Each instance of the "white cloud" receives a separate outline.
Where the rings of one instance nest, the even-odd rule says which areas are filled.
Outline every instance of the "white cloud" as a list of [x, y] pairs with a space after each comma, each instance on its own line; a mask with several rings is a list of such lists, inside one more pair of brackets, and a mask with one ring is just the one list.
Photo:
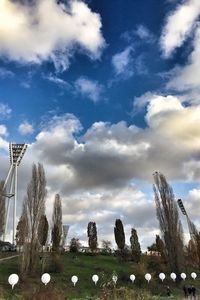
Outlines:
[[8, 132], [7, 131], [7, 127], [4, 125], [0, 125], [0, 135], [5, 136], [7, 136]]
[[83, 77], [79, 77], [75, 82], [75, 89], [77, 93], [83, 96], [88, 97], [91, 101], [96, 102], [97, 102], [102, 99], [102, 95], [104, 90], [103, 86], [97, 81], [88, 79], [89, 78]]
[[141, 24], [139, 25], [138, 25], [136, 30], [133, 32], [142, 40], [143, 40], [148, 43], [152, 43], [155, 42], [155, 36], [150, 31], [147, 27]]
[[71, 86], [68, 82], [57, 76], [52, 74], [48, 74], [50, 75], [43, 75], [43, 78], [49, 80], [51, 82], [52, 82], [58, 86], [64, 89], [70, 89], [71, 87]]
[[187, 0], [189, 1], [184, 1], [184, 2], [177, 6], [176, 10], [171, 13], [170, 14], [167, 18], [165, 26], [164, 26], [160, 42], [163, 53], [166, 57], [170, 56], [171, 54], [176, 48], [181, 46], [190, 33], [194, 28], [196, 24], [195, 22], [197, 19], [200, 13], [200, 4], [199, 0]]
[[112, 57], [112, 64], [114, 68], [116, 75], [119, 75], [124, 74], [128, 76], [129, 77], [133, 75], [133, 71], [130, 67], [130, 63], [132, 62], [132, 56], [133, 48], [130, 46], [129, 45], [126, 49], [121, 52], [116, 54]]
[[179, 91], [185, 91], [189, 90], [193, 93], [196, 91], [197, 94], [199, 94], [200, 76], [200, 27], [198, 27], [196, 31], [195, 38], [194, 37], [193, 47], [194, 49], [190, 55], [189, 60], [185, 66], [181, 67], [177, 67], [171, 72], [171, 76], [170, 80], [167, 85], [168, 88], [172, 88]]
[[92, 58], [99, 58], [105, 43], [101, 33], [101, 20], [99, 14], [92, 12], [85, 2], [79, 1], [69, 1], [68, 4], [59, 4], [54, 0], [48, 0], [34, 1], [32, 5], [24, 4], [8, 0], [0, 1], [0, 54], [8, 59], [24, 63], [34, 63], [39, 64], [44, 61], [48, 60], [52, 60], [57, 70], [64, 70], [68, 68], [70, 59], [77, 46], [88, 54]]
[[[47, 213], [50, 220], [54, 195], [59, 192], [63, 200], [63, 221], [71, 226], [69, 236], [75, 235], [86, 241], [86, 233], [87, 223], [92, 220], [96, 221], [100, 240], [106, 237], [113, 241], [113, 226], [116, 218], [121, 218], [125, 226], [128, 241], [131, 226], [135, 226], [138, 230], [143, 249], [153, 241], [158, 230], [158, 224], [155, 214], [155, 210], [151, 188], [153, 180], [152, 173], [156, 170], [163, 172], [173, 185], [173, 180], [182, 180], [182, 184], [186, 181], [199, 179], [200, 174], [198, 169], [200, 162], [199, 158], [200, 144], [199, 140], [200, 132], [199, 116], [200, 110], [199, 106], [191, 106], [185, 107], [175, 96], [155, 96], [147, 102], [147, 127], [143, 129], [132, 125], [128, 126], [124, 121], [114, 124], [102, 122], [96, 122], [83, 135], [81, 131], [82, 127], [79, 120], [73, 115], [54, 116], [41, 130], [27, 150], [19, 169], [19, 199], [23, 199], [30, 174], [32, 162], [43, 162], [46, 173], [48, 186]], [[9, 157], [0, 157], [1, 168], [0, 173], [1, 178], [5, 178], [9, 163]], [[134, 179], [144, 184], [150, 192], [144, 193], [133, 184]], [[9, 146], [5, 139], [0, 138], [0, 147], [4, 149]], [[191, 173], [194, 165], [197, 167], [195, 172]], [[195, 211], [191, 212], [191, 217], [195, 217]], [[18, 216], [21, 211], [18, 205]], [[155, 118], [158, 122], [152, 122]]]
[[170, 95], [165, 97], [164, 96], [156, 95], [150, 95], [152, 96], [148, 99], [149, 103], [147, 110], [146, 119], [148, 124], [152, 127], [159, 127], [160, 123], [161, 121], [162, 123], [163, 115], [167, 114], [172, 115], [173, 112], [176, 112], [183, 109], [183, 107], [178, 98]]
[[33, 133], [34, 131], [33, 125], [26, 121], [25, 121], [19, 125], [18, 130], [21, 135], [29, 135]]
[[14, 77], [14, 73], [11, 71], [4, 68], [0, 68], [0, 78], [9, 78], [7, 77], [11, 78]]
[[0, 104], [0, 118], [5, 118], [10, 117], [12, 110], [7, 104], [1, 103]]

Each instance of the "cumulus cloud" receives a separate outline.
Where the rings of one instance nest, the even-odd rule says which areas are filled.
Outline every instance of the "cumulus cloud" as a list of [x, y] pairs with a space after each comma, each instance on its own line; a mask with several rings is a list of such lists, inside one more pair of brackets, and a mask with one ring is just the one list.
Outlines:
[[70, 63], [70, 59], [77, 47], [86, 53], [93, 59], [99, 58], [105, 45], [105, 42], [101, 32], [102, 25], [100, 15], [91, 11], [87, 4], [82, 1], [69, 1], [68, 4], [59, 4], [54, 0], [37, 0], [31, 3], [24, 2], [16, 2], [9, 0], [0, 1], [0, 54], [8, 59], [23, 63], [32, 63], [39, 64], [45, 60], [52, 60], [57, 70], [63, 70], [67, 69]]
[[99, 101], [103, 98], [103, 94], [102, 96], [104, 90], [103, 85], [101, 85], [98, 81], [87, 79], [89, 78], [83, 77], [79, 77], [75, 82], [75, 89], [77, 94], [87, 98], [94, 102], [95, 103]]
[[[124, 121], [114, 124], [102, 122], [96, 122], [83, 134], [80, 121], [74, 116], [69, 114], [54, 117], [46, 123], [28, 148], [19, 169], [19, 200], [23, 198], [30, 175], [32, 162], [43, 162], [46, 173], [48, 186], [47, 213], [51, 219], [53, 200], [56, 193], [60, 193], [63, 200], [63, 217], [64, 223], [68, 223], [71, 227], [69, 236], [77, 235], [85, 242], [87, 238], [86, 233], [87, 223], [92, 220], [97, 222], [99, 233], [99, 239], [110, 238], [113, 242], [113, 227], [116, 218], [121, 218], [124, 223], [128, 239], [132, 225], [138, 229], [143, 249], [153, 241], [158, 230], [158, 225], [155, 214], [155, 210], [152, 192], [152, 173], [156, 170], [163, 172], [173, 185], [173, 180], [192, 181], [196, 180], [200, 177], [198, 168], [200, 161], [199, 153], [200, 149], [199, 137], [200, 133], [199, 115], [200, 111], [199, 106], [185, 106], [175, 96], [155, 96], [148, 101], [146, 115], [147, 127], [142, 129], [133, 124], [128, 126]], [[9, 157], [0, 157], [1, 168], [0, 175], [4, 179], [9, 165]], [[134, 184], [134, 180], [141, 182], [151, 191], [145, 194]], [[4, 149], [9, 145], [3, 136], [0, 140], [0, 147]], [[193, 166], [197, 167], [192, 174]], [[18, 211], [19, 216], [20, 210], [19, 204]], [[192, 212], [191, 217], [196, 215]]]
[[179, 91], [185, 91], [190, 90], [193, 94], [195, 90], [199, 95], [200, 74], [200, 26], [196, 31], [195, 37], [193, 43], [193, 50], [189, 57], [189, 59], [185, 66], [181, 67], [177, 67], [171, 72], [171, 76], [170, 80], [167, 85], [168, 88], [172, 88]]
[[130, 65], [130, 64], [132, 61], [132, 56], [133, 48], [130, 46], [129, 46], [124, 50], [116, 54], [112, 57], [112, 64], [114, 68], [116, 75], [120, 75], [124, 74], [128, 76], [129, 77], [133, 75], [133, 70], [131, 70]]
[[166, 57], [170, 56], [172, 53], [176, 48], [181, 46], [190, 33], [194, 28], [196, 24], [195, 22], [197, 19], [200, 13], [200, 2], [197, 0], [187, 0], [177, 6], [177, 8], [172, 13], [171, 12], [167, 18], [166, 23], [163, 29], [160, 42], [163, 53]]
[[31, 124], [27, 121], [26, 121], [22, 123], [21, 123], [18, 128], [18, 132], [22, 135], [29, 135], [33, 133], [34, 131], [33, 125]]

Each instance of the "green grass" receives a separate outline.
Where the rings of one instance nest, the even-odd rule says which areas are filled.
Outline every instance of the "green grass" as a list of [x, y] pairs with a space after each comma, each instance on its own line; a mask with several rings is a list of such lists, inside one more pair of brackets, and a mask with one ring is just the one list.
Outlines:
[[[59, 300], [92, 299], [97, 299], [96, 296], [102, 293], [104, 283], [107, 284], [111, 279], [114, 271], [118, 276], [118, 281], [116, 287], [119, 291], [125, 287], [127, 288], [127, 294], [139, 291], [156, 294], [148, 298], [136, 298], [139, 299], [145, 299], [149, 300], [182, 299], [182, 290], [179, 288], [169, 279], [162, 284], [159, 279], [155, 279], [155, 274], [151, 269], [150, 272], [152, 275], [152, 281], [148, 284], [145, 282], [144, 275], [147, 270], [145, 261], [143, 264], [138, 265], [131, 262], [119, 263], [118, 258], [110, 256], [103, 256], [99, 255], [95, 256], [79, 255], [75, 258], [73, 254], [68, 254], [60, 256], [63, 272], [57, 273], [50, 273], [51, 277], [51, 281], [46, 287], [41, 284], [40, 279], [40, 274], [31, 277], [27, 276], [22, 280], [20, 277], [20, 281], [15, 288], [15, 291], [18, 296], [18, 299], [30, 299]], [[0, 262], [0, 299], [11, 299], [8, 295], [11, 288], [8, 283], [8, 276], [12, 273], [19, 273], [19, 257]], [[174, 296], [169, 298], [159, 296], [159, 294], [164, 296], [166, 293], [166, 284], [169, 284], [173, 292]], [[79, 279], [77, 284], [74, 288], [71, 279], [72, 275], [77, 275]], [[96, 287], [91, 278], [95, 274], [99, 275], [99, 281]], [[128, 278], [132, 273], [136, 275], [136, 281], [133, 285]], [[113, 291], [113, 283], [106, 289], [111, 292]], [[32, 298], [31, 295], [37, 295], [37, 293], [45, 296]], [[199, 286], [200, 281], [196, 281], [196, 286]], [[127, 296], [126, 300], [134, 299], [128, 296]], [[188, 284], [193, 283], [191, 280], [186, 282]], [[50, 255], [47, 260], [50, 262], [51, 259]], [[122, 298], [116, 298], [116, 300], [122, 300]], [[106, 298], [110, 300], [115, 298]], [[90, 295], [90, 299], [86, 297]], [[44, 271], [48, 271], [48, 268]]]

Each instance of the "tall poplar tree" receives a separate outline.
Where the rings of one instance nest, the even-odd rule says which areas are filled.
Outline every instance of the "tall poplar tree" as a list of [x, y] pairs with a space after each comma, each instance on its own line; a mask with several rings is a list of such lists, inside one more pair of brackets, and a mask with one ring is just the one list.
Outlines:
[[115, 240], [119, 250], [120, 250], [121, 254], [122, 253], [125, 247], [125, 236], [123, 224], [121, 220], [120, 219], [116, 219], [114, 230]]
[[88, 236], [88, 243], [91, 250], [93, 252], [97, 250], [98, 243], [97, 238], [97, 232], [96, 223], [94, 222], [90, 222], [89, 221], [87, 230]]
[[131, 246], [132, 258], [134, 262], [139, 263], [141, 256], [141, 249], [136, 229], [132, 228], [131, 233], [130, 242]]
[[170, 186], [167, 182], [165, 177], [163, 174], [156, 172], [154, 175], [154, 183], [153, 187], [155, 198], [157, 217], [159, 222], [162, 235], [165, 247], [166, 259], [171, 271], [173, 271], [178, 274], [180, 274], [182, 270], [184, 260], [183, 241], [183, 234], [181, 222], [179, 218], [177, 203], [176, 203], [172, 188]]
[[56, 194], [54, 202], [54, 205], [52, 219], [52, 247], [54, 251], [58, 251], [60, 247], [61, 243], [62, 233], [62, 202], [59, 194]]

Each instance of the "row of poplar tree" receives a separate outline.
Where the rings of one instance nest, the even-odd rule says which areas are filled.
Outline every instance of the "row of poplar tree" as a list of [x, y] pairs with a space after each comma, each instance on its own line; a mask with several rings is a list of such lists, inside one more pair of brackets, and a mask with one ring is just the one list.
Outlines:
[[[127, 247], [125, 243], [125, 236], [124, 227], [122, 222], [120, 219], [116, 219], [115, 224], [114, 231], [115, 241], [117, 245], [118, 249], [118, 253], [121, 258], [125, 259], [126, 256], [128, 251], [127, 252]], [[131, 230], [130, 243], [131, 252], [132, 256], [132, 260], [138, 263], [140, 261], [141, 253], [141, 249], [136, 229], [132, 228]], [[88, 244], [90, 248], [93, 253], [97, 251], [98, 246], [97, 231], [96, 223], [94, 222], [90, 222], [89, 221], [87, 230], [88, 238]], [[103, 240], [102, 245], [104, 250], [111, 253], [111, 248], [110, 250], [111, 243], [108, 241]]]
[[60, 197], [58, 193], [55, 197], [53, 209], [52, 218], [51, 230], [49, 230], [49, 224], [47, 219], [45, 210], [46, 210], [45, 200], [47, 195], [46, 182], [45, 174], [43, 166], [39, 163], [38, 165], [33, 164], [32, 171], [32, 176], [30, 181], [27, 187], [27, 192], [25, 197], [24, 197], [22, 213], [17, 226], [16, 233], [16, 243], [18, 247], [23, 249], [22, 253], [21, 270], [24, 273], [31, 273], [36, 267], [38, 260], [38, 251], [43, 251], [44, 247], [46, 244], [49, 237], [49, 232], [51, 232], [52, 247], [54, 251], [58, 251], [60, 247], [61, 243], [62, 233], [62, 205]]

